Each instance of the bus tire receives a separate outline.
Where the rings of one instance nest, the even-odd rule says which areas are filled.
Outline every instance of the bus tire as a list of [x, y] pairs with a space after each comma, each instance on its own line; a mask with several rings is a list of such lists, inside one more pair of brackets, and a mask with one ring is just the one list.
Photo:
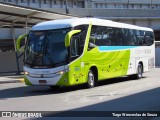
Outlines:
[[89, 70], [88, 75], [87, 86], [88, 88], [92, 88], [96, 86], [96, 78], [93, 70]]
[[142, 64], [139, 63], [137, 69], [137, 73], [134, 75], [133, 76], [134, 79], [141, 79], [142, 77], [143, 72], [143, 68]]

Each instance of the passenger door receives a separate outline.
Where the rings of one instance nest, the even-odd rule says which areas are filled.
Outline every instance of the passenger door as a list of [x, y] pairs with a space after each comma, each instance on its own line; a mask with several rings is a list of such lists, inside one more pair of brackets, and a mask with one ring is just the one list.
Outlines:
[[71, 75], [69, 76], [71, 76], [72, 84], [78, 84], [82, 83], [83, 78], [81, 65], [81, 61], [80, 54], [81, 56], [80, 52], [81, 54], [80, 46], [80, 42], [79, 37], [78, 35], [74, 35], [71, 40], [70, 49], [70, 71]]

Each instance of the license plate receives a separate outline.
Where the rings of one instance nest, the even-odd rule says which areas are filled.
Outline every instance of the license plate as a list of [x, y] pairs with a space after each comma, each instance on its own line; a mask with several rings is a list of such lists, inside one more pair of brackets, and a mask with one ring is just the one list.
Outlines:
[[47, 81], [45, 80], [39, 80], [39, 83], [42, 84], [47, 84]]

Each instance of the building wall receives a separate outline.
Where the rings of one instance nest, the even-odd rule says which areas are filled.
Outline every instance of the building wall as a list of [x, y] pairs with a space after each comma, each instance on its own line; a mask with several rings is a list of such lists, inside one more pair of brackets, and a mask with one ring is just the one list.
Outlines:
[[156, 48], [155, 53], [156, 59], [155, 64], [156, 66], [160, 66], [160, 48]]
[[48, 0], [42, 0], [41, 3], [41, 7], [44, 8], [51, 8], [52, 7], [50, 1]]
[[[0, 36], [0, 40], [3, 39], [12, 39], [13, 38], [12, 33], [12, 29], [10, 28], [0, 28], [0, 34], [1, 32]], [[15, 36], [16, 38], [21, 35], [26, 33], [26, 30], [24, 29], [19, 28], [15, 28], [14, 30], [15, 32]]]
[[[112, 9], [110, 8], [117, 9], [160, 9], [160, 0], [86, 0], [67, 0], [67, 4], [69, 8], [95, 8]], [[38, 8], [65, 8], [66, 6], [65, 0], [0, 0], [0, 1], [4, 2], [13, 3], [11, 4], [16, 4], [24, 6], [28, 6]]]
[[[15, 52], [0, 52], [0, 59], [1, 57], [0, 62], [0, 73], [16, 72], [17, 71], [17, 67], [16, 60]], [[23, 56], [19, 59], [20, 71], [23, 71]]]
[[123, 22], [124, 23], [138, 25], [139, 26], [152, 28], [154, 30], [160, 30], [160, 21], [158, 20], [146, 20], [148, 19], [144, 20], [139, 20], [141, 19], [137, 20], [118, 20], [118, 22]]
[[154, 29], [155, 30], [160, 30], [160, 21], [158, 20], [154, 20], [154, 22], [150, 22], [150, 27]]
[[29, 6], [35, 8], [40, 8], [40, 4], [39, 0], [29, 0]]
[[[28, 6], [38, 8], [65, 8], [66, 6], [66, 1], [64, 0], [0, 0], [0, 2], [4, 2], [8, 3], [21, 5], [24, 6]], [[69, 8], [81, 8], [88, 7], [87, 2], [84, 0], [67, 0], [67, 4]]]
[[28, 0], [18, 0], [18, 5], [27, 6], [29, 6]]

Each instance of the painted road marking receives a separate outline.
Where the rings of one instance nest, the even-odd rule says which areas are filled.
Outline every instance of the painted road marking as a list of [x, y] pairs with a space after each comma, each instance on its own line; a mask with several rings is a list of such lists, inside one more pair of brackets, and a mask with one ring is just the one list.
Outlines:
[[18, 80], [22, 83], [24, 83], [24, 78], [18, 78], [20, 79], [16, 79]]

